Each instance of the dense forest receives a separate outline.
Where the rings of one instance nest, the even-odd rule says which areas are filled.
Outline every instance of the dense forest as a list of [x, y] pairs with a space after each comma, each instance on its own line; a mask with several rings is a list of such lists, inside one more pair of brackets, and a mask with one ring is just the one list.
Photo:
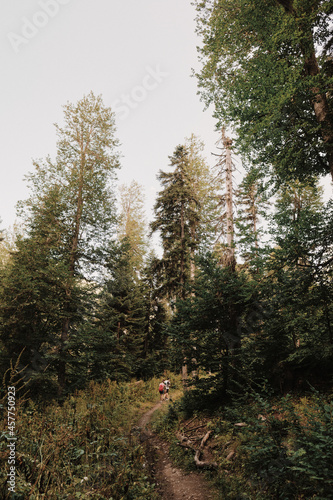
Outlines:
[[[333, 498], [333, 415], [332, 392], [333, 362], [333, 207], [330, 183], [333, 177], [333, 111], [332, 0], [195, 0], [201, 69], [196, 75], [200, 97], [213, 112], [221, 139], [209, 159], [204, 156], [204, 143], [194, 134], [180, 140], [159, 172], [160, 189], [155, 202], [153, 220], [146, 220], [144, 188], [137, 182], [119, 186], [116, 178], [121, 162], [114, 112], [93, 91], [77, 102], [64, 105], [63, 123], [56, 126], [57, 156], [34, 161], [33, 170], [26, 176], [31, 195], [18, 203], [18, 222], [12, 232], [2, 229], [0, 247], [0, 357], [2, 430], [1, 456], [7, 463], [8, 387], [15, 389], [19, 437], [16, 468], [17, 489], [12, 498], [156, 498], [153, 485], [142, 475], [141, 446], [134, 438], [125, 443], [117, 432], [138, 408], [131, 408], [131, 397], [142, 403], [156, 400], [159, 379], [170, 375], [183, 395], [165, 414], [159, 426], [169, 436], [178, 421], [208, 414], [220, 442], [220, 457], [227, 441], [238, 440], [236, 458], [229, 467], [222, 458], [213, 473], [222, 498]], [[95, 483], [114, 484], [90, 496], [76, 477], [86, 464], [85, 477], [95, 476]], [[107, 425], [98, 427], [103, 439], [90, 458], [88, 442], [95, 442], [93, 426], [107, 418]], [[57, 449], [59, 470], [42, 456], [42, 445]], [[244, 430], [242, 436], [231, 433], [236, 422], [252, 423], [253, 433]], [[3, 498], [7, 498], [6, 470], [1, 475]], [[102, 429], [113, 427], [114, 442]], [[235, 169], [241, 165], [241, 173], [235, 182]], [[127, 463], [126, 474], [116, 467]], [[54, 436], [55, 425], [63, 435]], [[32, 442], [27, 442], [29, 425]]]

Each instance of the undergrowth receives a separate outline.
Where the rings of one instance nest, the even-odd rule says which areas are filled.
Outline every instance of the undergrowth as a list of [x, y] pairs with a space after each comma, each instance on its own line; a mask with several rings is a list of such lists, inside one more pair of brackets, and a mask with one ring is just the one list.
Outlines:
[[0, 498], [7, 499], [23, 500], [59, 499], [63, 500], [80, 499], [140, 499], [144, 500], [157, 498], [147, 476], [144, 455], [135, 423], [146, 402], [158, 400], [158, 379], [153, 379], [147, 382], [119, 383], [108, 381], [103, 384], [91, 383], [88, 388], [66, 399], [63, 405], [52, 404], [42, 408], [31, 402], [21, 403], [17, 400], [16, 419], [17, 438], [16, 447], [16, 493], [9, 498], [7, 481], [8, 443], [7, 417], [4, 408], [1, 423], [0, 459], [5, 464], [0, 473]]
[[214, 429], [214, 456], [218, 465], [214, 479], [220, 493], [220, 498], [237, 500], [241, 499], [256, 500], [279, 499], [312, 499], [325, 500], [333, 498], [333, 397], [313, 391], [301, 396], [289, 395], [282, 397], [277, 397], [265, 389], [237, 397], [235, 394], [224, 401], [223, 406], [212, 412], [210, 408], [210, 397], [206, 403], [201, 394], [200, 408], [204, 408], [207, 402], [206, 411], [192, 412], [195, 405], [195, 393], [187, 394], [183, 400], [170, 407], [168, 412], [156, 427], [163, 436], [169, 439], [176, 452], [176, 460], [186, 462], [186, 452], [175, 444], [174, 431], [196, 415], [200, 418], [206, 418], [209, 414], [210, 428]]

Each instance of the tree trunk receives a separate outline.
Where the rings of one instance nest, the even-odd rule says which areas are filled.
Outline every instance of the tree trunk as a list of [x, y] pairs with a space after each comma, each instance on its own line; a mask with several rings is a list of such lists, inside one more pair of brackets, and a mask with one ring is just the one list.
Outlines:
[[251, 209], [252, 221], [254, 238], [254, 242], [256, 251], [256, 255], [258, 256], [258, 252], [259, 246], [257, 229], [258, 223], [258, 217], [257, 213], [256, 204], [257, 186], [254, 184], [251, 188], [251, 195], [250, 193], [252, 206]]
[[185, 247], [184, 249], [185, 237], [184, 216], [184, 205], [182, 202], [181, 207], [181, 254], [180, 273], [181, 295], [184, 300], [185, 298], [185, 267]]
[[64, 345], [68, 337], [69, 324], [69, 320], [66, 318], [63, 323], [61, 339], [60, 356], [62, 359], [60, 359], [58, 366], [58, 396], [60, 397], [62, 394], [66, 384], [66, 363], [64, 359], [63, 358], [65, 356], [65, 352]]
[[232, 140], [225, 136], [225, 130], [223, 127], [222, 132], [222, 138], [226, 153], [225, 165], [226, 179], [226, 206], [227, 228], [227, 264], [233, 269], [235, 269], [235, 260], [234, 237], [234, 229], [233, 206], [233, 191], [232, 168], [232, 161], [231, 152]]
[[[236, 264], [234, 242], [234, 227], [233, 204], [233, 186], [232, 169], [233, 169], [231, 152], [232, 140], [225, 135], [225, 130], [223, 127], [222, 132], [222, 139], [226, 154], [225, 164], [226, 178], [226, 205], [227, 227], [227, 248], [228, 246], [227, 264], [230, 268], [232, 272], [235, 272]], [[236, 349], [240, 348], [241, 343], [237, 328], [238, 320], [234, 305], [232, 303], [229, 308], [230, 327], [230, 331], [232, 338], [230, 348], [230, 353], [234, 354]]]
[[[83, 191], [84, 181], [85, 159], [85, 152], [83, 148], [83, 144], [81, 141], [81, 158], [79, 176], [79, 180], [76, 215], [69, 259], [69, 273], [66, 293], [65, 316], [63, 322], [60, 346], [60, 351], [62, 358], [65, 354], [65, 344], [68, 340], [69, 336], [70, 320], [71, 313], [70, 312], [70, 305], [74, 283], [73, 283], [75, 272], [75, 268], [78, 257], [77, 258], [81, 222], [83, 210]], [[66, 362], [63, 358], [59, 363], [58, 368], [58, 395], [61, 396], [66, 384]]]
[[186, 358], [184, 358], [184, 362], [182, 366], [182, 378], [183, 388], [184, 392], [187, 391], [187, 381], [188, 377], [187, 366], [187, 362]]
[[[333, 179], [333, 116], [329, 109], [329, 107], [326, 94], [321, 91], [319, 87], [313, 87], [311, 90], [313, 96], [311, 100], [315, 116], [317, 121], [321, 127], [321, 133], [327, 155], [329, 170]], [[308, 40], [310, 44], [310, 52], [308, 47], [301, 43], [301, 50], [305, 59], [304, 66], [305, 75], [310, 76], [315, 76], [320, 75], [320, 69], [316, 56], [313, 38], [313, 33], [308, 30], [308, 28], [303, 25], [302, 17], [298, 16], [296, 10], [294, 9], [292, 0], [277, 0], [277, 2], [285, 8], [286, 12], [294, 16], [300, 31], [307, 35]]]
[[[184, 205], [182, 202], [181, 209], [181, 265], [180, 274], [181, 294], [183, 301], [185, 298], [185, 275], [184, 277], [185, 271], [185, 261], [184, 263], [185, 255], [185, 250], [184, 246], [185, 240], [184, 214]], [[187, 362], [185, 357], [184, 359], [182, 369], [182, 379], [184, 391], [188, 390], [186, 384], [188, 375], [187, 374]]]

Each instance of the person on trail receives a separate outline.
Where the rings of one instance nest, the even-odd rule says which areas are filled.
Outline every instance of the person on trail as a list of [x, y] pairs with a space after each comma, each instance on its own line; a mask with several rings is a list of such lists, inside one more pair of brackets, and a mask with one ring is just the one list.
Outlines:
[[163, 402], [164, 398], [165, 385], [162, 381], [159, 385], [160, 401]]
[[169, 395], [170, 381], [169, 379], [168, 379], [164, 381], [165, 389], [165, 399], [169, 399]]

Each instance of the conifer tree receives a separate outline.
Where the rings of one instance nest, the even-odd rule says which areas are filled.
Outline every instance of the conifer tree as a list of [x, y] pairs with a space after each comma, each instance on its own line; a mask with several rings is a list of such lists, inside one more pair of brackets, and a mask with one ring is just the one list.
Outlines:
[[118, 232], [118, 236], [120, 240], [126, 238], [131, 247], [131, 254], [130, 258], [133, 266], [138, 270], [142, 268], [145, 255], [147, 251], [147, 227], [145, 218], [144, 203], [144, 195], [142, 187], [136, 181], [132, 181], [130, 185], [120, 185], [120, 222]]
[[95, 357], [91, 369], [92, 373], [118, 380], [127, 380], [132, 376], [140, 376], [144, 347], [147, 316], [143, 284], [139, 281], [131, 259], [132, 251], [131, 242], [125, 238], [120, 242], [110, 249], [107, 264], [109, 276], [101, 296], [101, 305], [98, 316], [97, 327], [97, 335], [98, 341], [93, 347], [95, 351]]
[[240, 348], [236, 352], [235, 347], [240, 347], [240, 319], [244, 313], [247, 306], [248, 299], [251, 295], [245, 273], [237, 272], [230, 267], [221, 266], [220, 262], [213, 254], [207, 254], [200, 258], [198, 274], [193, 290], [193, 294], [180, 303], [169, 327], [171, 338], [182, 349], [178, 349], [178, 357], [181, 351], [187, 358], [190, 369], [200, 369], [211, 373], [211, 377], [198, 379], [195, 384], [204, 389], [204, 394], [213, 393], [213, 398], [220, 397], [230, 388], [231, 368], [236, 365], [239, 370]]
[[275, 236], [276, 244], [266, 265], [266, 277], [260, 287], [261, 307], [265, 314], [265, 322], [262, 316], [252, 347], [259, 357], [258, 362], [266, 373], [271, 370], [271, 381], [280, 384], [284, 391], [293, 388], [302, 380], [312, 381], [329, 378], [332, 374], [333, 339], [332, 280], [332, 202], [320, 207], [303, 206], [294, 220], [294, 202], [287, 217], [283, 215], [283, 224], [280, 224]]
[[[217, 237], [216, 243], [220, 243], [214, 247], [219, 250], [221, 259], [224, 265], [230, 266], [233, 271], [236, 265], [235, 252], [235, 240], [234, 207], [233, 203], [234, 189], [234, 185], [233, 176], [234, 166], [232, 158], [232, 140], [225, 135], [225, 130], [223, 127], [222, 132], [222, 137], [218, 144], [218, 148], [222, 151], [218, 154], [213, 154], [219, 158], [215, 166], [215, 176], [216, 204], [215, 208], [217, 213], [216, 228]], [[222, 234], [224, 240], [220, 246]]]
[[145, 308], [146, 316], [145, 331], [142, 366], [141, 370], [144, 377], [160, 374], [165, 369], [170, 367], [169, 352], [170, 354], [170, 345], [166, 329], [166, 325], [169, 321], [168, 308], [168, 303], [162, 291], [159, 260], [155, 253], [151, 251], [143, 269], [141, 281], [144, 293]]
[[[277, 212], [273, 215], [274, 223], [272, 231], [274, 237], [273, 246], [265, 264], [265, 278], [257, 283], [259, 304], [257, 320], [252, 326], [253, 332], [247, 345], [256, 364], [256, 372], [262, 376], [270, 371], [269, 380], [284, 390], [294, 388], [302, 379], [313, 380], [331, 376], [332, 344], [332, 235], [332, 202], [324, 206], [320, 198], [320, 190], [317, 185], [309, 186], [296, 182], [281, 191], [277, 201]], [[320, 374], [322, 365], [324, 373]]]
[[[43, 210], [40, 214], [42, 220], [36, 216], [35, 220], [36, 226], [32, 229], [29, 237], [19, 235], [16, 241], [16, 249], [4, 271], [1, 301], [1, 337], [5, 345], [9, 357], [15, 361], [20, 357], [20, 369], [26, 368], [24, 375], [25, 380], [29, 382], [29, 390], [33, 397], [38, 386], [41, 392], [46, 391], [54, 396], [55, 388], [53, 381], [56, 370], [57, 360], [60, 344], [60, 334], [62, 327], [63, 305], [66, 301], [67, 263], [62, 261], [59, 257], [59, 247], [58, 236], [54, 235], [58, 213], [53, 212], [53, 216], [46, 207], [47, 215]], [[77, 303], [77, 290], [73, 290], [72, 303]], [[48, 374], [45, 381], [42, 372], [48, 365]], [[42, 228], [38, 225], [42, 222]]]
[[186, 287], [190, 284], [191, 274], [191, 255], [198, 245], [195, 229], [198, 225], [199, 217], [198, 211], [199, 201], [193, 188], [191, 176], [189, 170], [189, 154], [185, 146], [178, 146], [170, 159], [171, 165], [175, 169], [171, 172], [160, 172], [158, 177], [163, 187], [159, 194], [154, 208], [155, 212], [155, 219], [151, 224], [152, 231], [159, 231], [162, 240], [163, 254], [161, 262], [164, 271], [165, 281], [164, 289], [169, 299], [186, 298]]
[[237, 217], [236, 221], [237, 233], [237, 246], [240, 252], [240, 255], [246, 264], [254, 268], [257, 273], [260, 260], [260, 238], [263, 233], [263, 229], [261, 225], [261, 221], [267, 214], [268, 208], [267, 195], [257, 169], [251, 169], [244, 177], [236, 192], [237, 198]]
[[[184, 146], [178, 146], [170, 159], [175, 171], [167, 173], [160, 171], [159, 178], [164, 189], [159, 193], [155, 207], [155, 220], [150, 224], [153, 231], [159, 231], [162, 239], [163, 254], [160, 264], [164, 278], [164, 289], [166, 296], [171, 303], [175, 303], [177, 299], [184, 300], [190, 292], [190, 288], [194, 278], [194, 257], [200, 243], [200, 230], [201, 214], [200, 191], [204, 193], [204, 187], [202, 181], [202, 174], [199, 167], [203, 165], [198, 156], [195, 146], [194, 137], [190, 143], [190, 151]], [[183, 358], [182, 365], [183, 382], [185, 387], [187, 376], [187, 360]]]
[[[214, 240], [215, 235], [214, 226], [214, 195], [215, 188], [212, 173], [208, 164], [203, 155], [204, 143], [199, 138], [193, 134], [185, 140], [185, 146], [188, 151], [188, 170], [191, 181], [192, 188], [196, 198], [193, 202], [193, 209], [198, 212], [198, 220], [193, 223], [191, 227], [192, 240], [198, 242], [197, 247], [203, 250], [209, 249]], [[192, 248], [191, 267], [191, 276], [194, 277], [194, 271], [195, 253]]]
[[[112, 191], [114, 172], [118, 166], [117, 141], [114, 135], [115, 131], [114, 116], [110, 109], [105, 107], [101, 98], [90, 93], [76, 104], [68, 103], [64, 108], [64, 127], [56, 126], [58, 138], [56, 160], [34, 161], [35, 171], [28, 176], [31, 190], [31, 197], [20, 205], [20, 215], [24, 217], [27, 233], [20, 243], [14, 264], [8, 276], [5, 289], [4, 314], [5, 318], [3, 329], [10, 343], [25, 345], [32, 343], [38, 350], [47, 339], [46, 349], [53, 358], [53, 365], [57, 370], [59, 393], [64, 390], [66, 383], [66, 368], [71, 356], [67, 349], [72, 332], [83, 318], [84, 298], [89, 295], [89, 283], [96, 280], [104, 256], [103, 251], [108, 240], [114, 232], [115, 220], [114, 197]], [[51, 321], [48, 317], [48, 306], [42, 301], [47, 301], [53, 304], [49, 309], [53, 315]], [[13, 283], [21, 289], [23, 293], [16, 293]], [[16, 312], [13, 319], [8, 314], [11, 309]], [[41, 316], [46, 315], [44, 321], [39, 316], [39, 307]], [[22, 322], [22, 313], [26, 319]]]

